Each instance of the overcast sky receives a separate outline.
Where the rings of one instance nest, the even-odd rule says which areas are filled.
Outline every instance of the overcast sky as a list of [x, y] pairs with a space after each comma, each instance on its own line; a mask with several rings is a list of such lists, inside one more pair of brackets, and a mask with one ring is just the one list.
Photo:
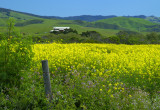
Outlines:
[[139, 15], [143, 15], [150, 16], [152, 15], [160, 17], [160, 0], [0, 0], [0, 7], [2, 8], [6, 8], [11, 9], [17, 11], [26, 12], [38, 15], [53, 16], [59, 16], [64, 17], [68, 16], [87, 15], [109, 15], [126, 16], [131, 15], [129, 16]]

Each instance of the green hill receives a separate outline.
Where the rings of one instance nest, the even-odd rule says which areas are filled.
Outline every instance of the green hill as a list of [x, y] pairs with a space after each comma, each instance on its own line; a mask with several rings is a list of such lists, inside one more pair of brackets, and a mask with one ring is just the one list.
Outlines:
[[100, 24], [101, 26], [104, 22], [104, 28], [106, 24], [106, 28], [107, 26], [108, 25], [112, 25], [113, 27], [113, 29], [121, 29], [125, 30], [140, 31], [145, 31], [148, 29], [146, 28], [154, 25], [158, 25], [155, 23], [153, 23], [144, 19], [138, 18], [134, 18], [118, 17], [114, 17], [114, 18], [99, 20], [93, 23], [98, 27], [100, 27]]
[[0, 31], [1, 31], [5, 30], [3, 29], [6, 25], [6, 23], [9, 18], [9, 17], [13, 17], [15, 20], [15, 25], [21, 32], [26, 33], [33, 34], [37, 33], [41, 34], [45, 33], [49, 33], [49, 32], [53, 27], [54, 26], [65, 26], [70, 27], [73, 29], [75, 29], [80, 33], [87, 31], [96, 31], [100, 33], [104, 36], [109, 36], [113, 35], [121, 30], [135, 31], [140, 32], [149, 32], [153, 31], [160, 32], [160, 25], [156, 23], [151, 22], [144, 19], [139, 18], [125, 17], [116, 17], [100, 20], [92, 22], [83, 21], [79, 20], [69, 20], [57, 19], [58, 17], [57, 18], [47, 17], [40, 16], [27, 13], [19, 12], [7, 9], [1, 8], [0, 9]]
[[13, 17], [15, 20], [15, 25], [21, 32], [26, 33], [32, 34], [37, 33], [41, 34], [45, 33], [49, 33], [53, 26], [68, 26], [72, 28], [77, 30], [78, 32], [79, 33], [87, 31], [96, 31], [100, 33], [105, 36], [112, 35], [113, 35], [119, 31], [115, 30], [105, 29], [100, 28], [90, 27], [84, 26], [88, 24], [88, 22], [84, 22], [84, 25], [83, 25], [75, 20], [71, 20], [55, 19], [56, 18], [51, 19], [47, 19], [30, 14], [26, 13], [17, 12], [12, 10], [1, 8], [0, 9], [0, 31], [4, 30], [3, 29], [7, 24], [8, 19], [11, 17]]

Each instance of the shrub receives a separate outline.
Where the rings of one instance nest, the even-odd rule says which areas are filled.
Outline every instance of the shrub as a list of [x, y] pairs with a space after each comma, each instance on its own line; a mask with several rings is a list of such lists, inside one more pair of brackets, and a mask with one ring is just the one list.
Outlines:
[[116, 36], [112, 36], [110, 37], [109, 37], [106, 39], [108, 43], [114, 43], [119, 44], [120, 42], [120, 38]]
[[21, 75], [21, 71], [24, 70], [28, 70], [31, 65], [31, 60], [33, 55], [32, 51], [31, 46], [32, 41], [30, 37], [23, 37], [20, 33], [15, 31], [14, 26], [14, 19], [10, 18], [8, 24], [7, 33], [3, 35], [3, 40], [1, 40], [0, 45], [0, 81], [2, 88], [5, 87], [10, 87], [14, 85], [19, 86], [20, 86], [20, 81], [22, 76]]
[[160, 43], [159, 39], [160, 41], [159, 36], [156, 32], [152, 32], [146, 35], [148, 42], [148, 43], [153, 44], [155, 44]]

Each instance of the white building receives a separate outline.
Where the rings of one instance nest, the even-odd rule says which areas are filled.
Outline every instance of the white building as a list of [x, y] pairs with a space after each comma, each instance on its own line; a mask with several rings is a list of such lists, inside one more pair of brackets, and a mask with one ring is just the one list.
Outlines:
[[54, 29], [49, 32], [59, 31], [57, 32], [61, 31], [65, 31], [66, 29], [70, 29], [70, 27], [54, 27], [52, 28]]

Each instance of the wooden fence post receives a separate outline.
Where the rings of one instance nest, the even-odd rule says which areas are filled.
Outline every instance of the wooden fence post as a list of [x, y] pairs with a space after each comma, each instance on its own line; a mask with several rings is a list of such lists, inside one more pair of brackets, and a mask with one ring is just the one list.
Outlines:
[[43, 76], [44, 82], [45, 92], [46, 96], [49, 100], [51, 103], [52, 98], [53, 99], [51, 90], [50, 77], [49, 71], [48, 60], [42, 60], [42, 64]]

